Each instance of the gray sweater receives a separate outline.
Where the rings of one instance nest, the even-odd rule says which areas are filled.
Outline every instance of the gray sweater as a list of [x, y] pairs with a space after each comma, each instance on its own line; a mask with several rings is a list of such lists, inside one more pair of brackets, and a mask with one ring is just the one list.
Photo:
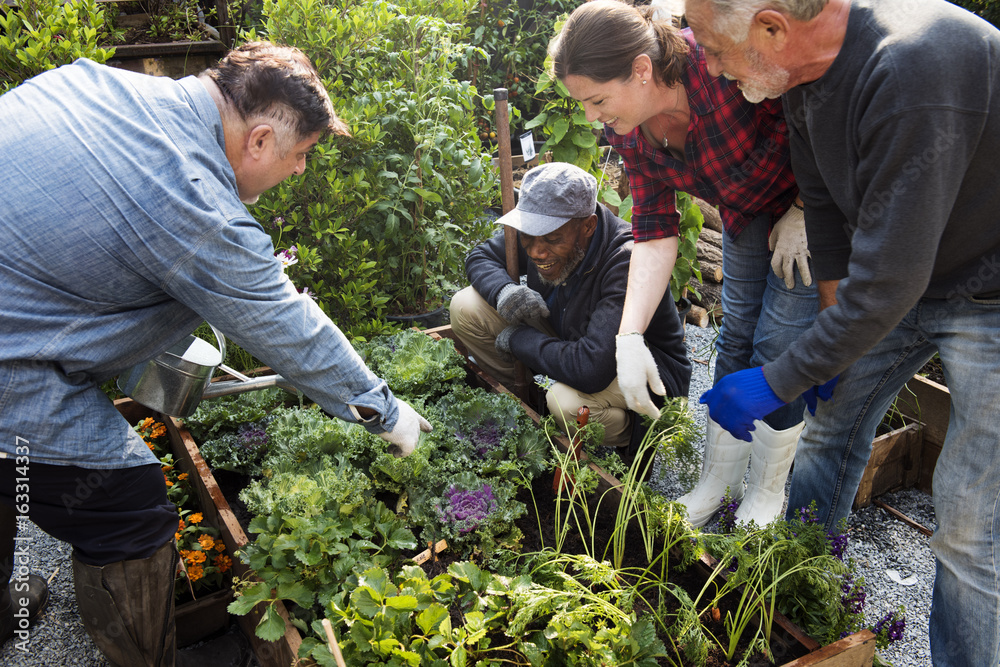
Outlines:
[[943, 0], [921, 0], [918, 11], [911, 0], [854, 0], [844, 43], [831, 68], [817, 81], [794, 88], [783, 97], [790, 132], [793, 169], [805, 204], [808, 241], [817, 280], [840, 280], [836, 305], [821, 312], [813, 327], [780, 357], [764, 367], [765, 376], [777, 395], [788, 402], [813, 385], [823, 383], [846, 369], [895, 327], [920, 298], [957, 299], [1000, 290], [1000, 196], [995, 165], [1000, 153], [1000, 100], [1000, 69], [1000, 30]]

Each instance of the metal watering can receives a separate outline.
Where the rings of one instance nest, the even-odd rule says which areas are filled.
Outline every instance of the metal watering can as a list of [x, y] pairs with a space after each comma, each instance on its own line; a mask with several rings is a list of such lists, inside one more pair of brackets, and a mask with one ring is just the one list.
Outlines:
[[[298, 391], [279, 375], [251, 378], [238, 372], [222, 363], [226, 353], [225, 336], [209, 323], [221, 349], [200, 338], [190, 335], [151, 360], [135, 365], [119, 376], [117, 386], [126, 395], [141, 404], [169, 416], [186, 417], [194, 413], [201, 400], [242, 393], [277, 386], [293, 391]], [[217, 367], [238, 380], [210, 382]]]

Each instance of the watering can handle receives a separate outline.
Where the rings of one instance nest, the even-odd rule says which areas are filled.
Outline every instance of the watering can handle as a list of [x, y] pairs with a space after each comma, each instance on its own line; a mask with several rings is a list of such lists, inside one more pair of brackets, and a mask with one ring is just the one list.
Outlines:
[[225, 360], [227, 351], [225, 337], [215, 326], [210, 323], [206, 322], [212, 331], [217, 341], [221, 354], [220, 367]]
[[215, 326], [210, 323], [206, 322], [211, 329], [218, 343], [221, 354], [221, 360], [217, 367], [224, 372], [235, 377], [242, 382], [249, 382], [252, 378], [228, 366], [224, 363], [226, 356], [226, 338]]

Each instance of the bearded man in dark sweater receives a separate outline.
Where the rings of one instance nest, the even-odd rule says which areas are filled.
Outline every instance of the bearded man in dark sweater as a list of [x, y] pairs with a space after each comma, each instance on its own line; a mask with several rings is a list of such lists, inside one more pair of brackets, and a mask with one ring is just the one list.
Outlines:
[[782, 96], [790, 131], [792, 166], [803, 199], [808, 242], [823, 309], [811, 328], [774, 362], [729, 376], [703, 397], [713, 417], [739, 438], [753, 419], [804, 393], [814, 412], [797, 447], [788, 512], [817, 500], [819, 517], [829, 529], [848, 514], [869, 456], [875, 428], [902, 386], [937, 352], [951, 393], [951, 423], [932, 480], [937, 529], [929, 542], [937, 561], [929, 631], [933, 665], [996, 666], [1000, 660], [1000, 439], [1000, 191], [996, 184], [996, 158], [1000, 150], [1000, 31], [983, 20], [942, 0], [687, 0], [687, 18], [696, 38], [705, 48], [711, 73], [737, 79], [748, 98]]
[[[578, 408], [588, 406], [591, 420], [604, 424], [606, 446], [628, 446], [637, 416], [628, 410], [616, 379], [615, 337], [621, 318], [633, 242], [630, 225], [596, 202], [596, 178], [578, 167], [564, 163], [549, 163], [529, 170], [522, 181], [517, 207], [497, 221], [518, 230], [519, 265], [523, 281], [514, 281], [507, 274], [503, 233], [473, 249], [465, 260], [470, 286], [455, 295], [451, 304], [451, 327], [477, 363], [502, 384], [513, 384], [515, 359], [534, 371], [555, 381], [545, 392], [549, 411], [573, 433]], [[683, 328], [673, 301], [665, 298], [659, 305], [646, 337], [668, 396], [687, 396], [691, 370], [683, 340]]]

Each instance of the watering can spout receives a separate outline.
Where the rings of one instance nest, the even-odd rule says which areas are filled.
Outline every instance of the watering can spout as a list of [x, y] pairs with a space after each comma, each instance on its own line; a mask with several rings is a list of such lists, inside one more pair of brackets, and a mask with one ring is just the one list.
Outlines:
[[218, 381], [209, 383], [201, 396], [202, 400], [254, 391], [276, 386], [294, 392], [299, 391], [280, 375], [274, 375], [252, 378], [240, 374], [224, 366], [221, 369], [238, 378], [237, 380]]

